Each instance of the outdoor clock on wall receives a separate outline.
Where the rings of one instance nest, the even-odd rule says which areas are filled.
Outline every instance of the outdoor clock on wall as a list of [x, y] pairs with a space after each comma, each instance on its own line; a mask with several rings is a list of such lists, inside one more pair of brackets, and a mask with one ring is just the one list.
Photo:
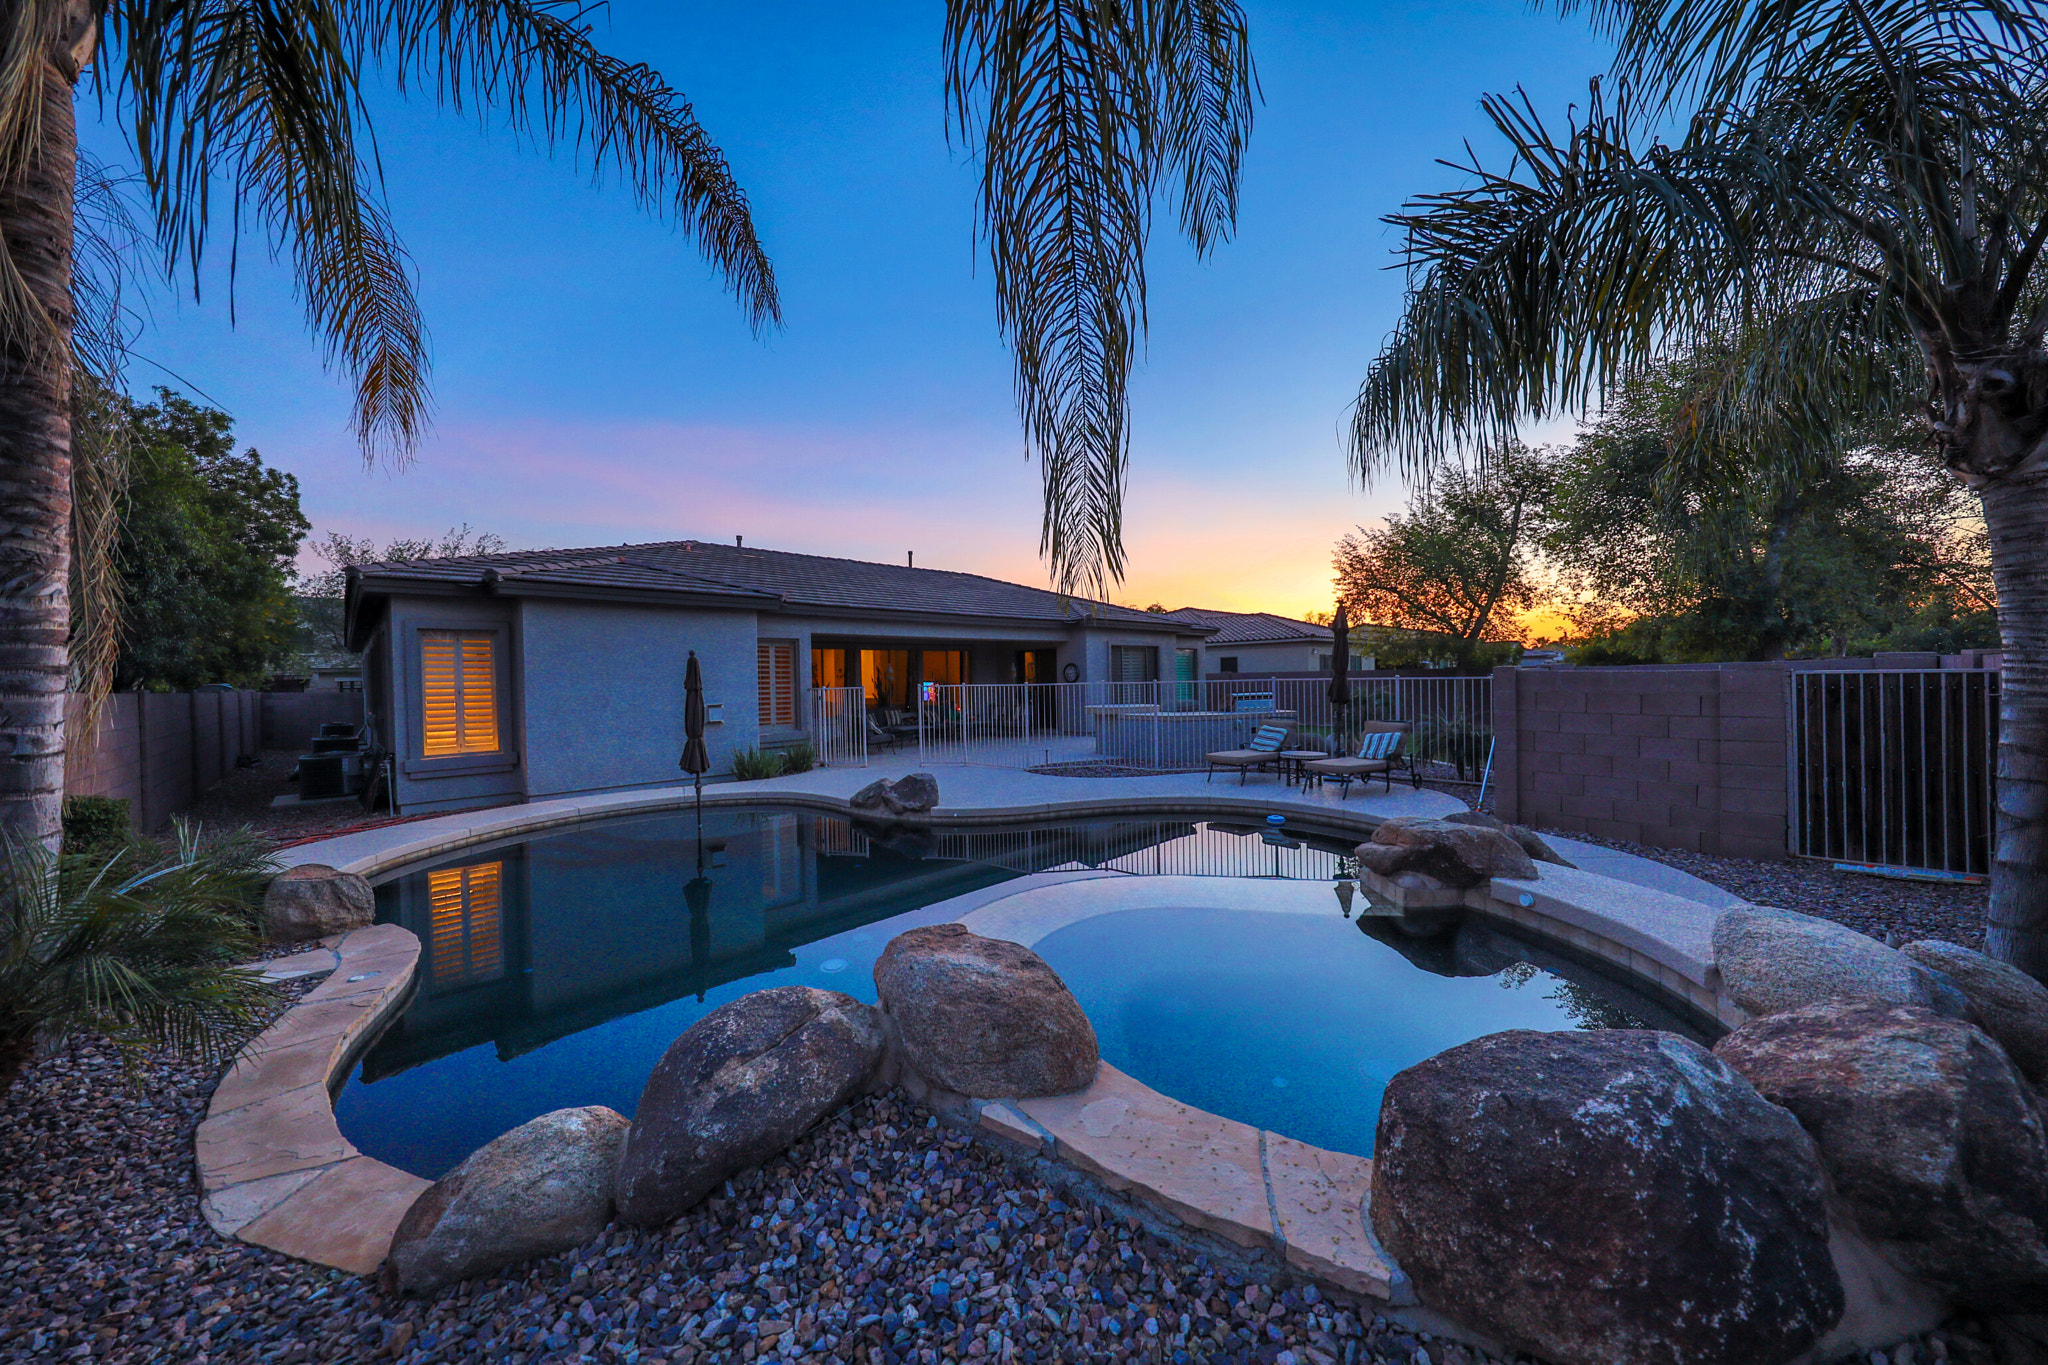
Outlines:
[[1064, 666], [1062, 673], [1064, 680], [1068, 683], [1077, 682], [1079, 675], [1079, 670], [1077, 664], [1070, 662]]

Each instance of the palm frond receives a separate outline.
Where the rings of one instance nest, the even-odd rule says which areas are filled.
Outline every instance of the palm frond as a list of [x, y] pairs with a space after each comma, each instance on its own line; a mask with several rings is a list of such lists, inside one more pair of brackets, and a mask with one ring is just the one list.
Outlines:
[[[1555, 137], [1525, 99], [1490, 98], [1485, 105], [1507, 149], [1506, 171], [1467, 158], [1464, 188], [1416, 199], [1389, 220], [1404, 233], [1412, 287], [1404, 316], [1362, 386], [1353, 414], [1351, 448], [1361, 474], [1388, 459], [1423, 469], [1452, 449], [1504, 440], [1522, 420], [1586, 411], [1657, 356], [1720, 343], [1778, 318], [1779, 342], [1819, 351], [1755, 352], [1742, 386], [1747, 421], [1764, 409], [1817, 416], [1823, 402], [1888, 402], [1877, 386], [1894, 382], [1901, 345], [1956, 354], [1983, 347], [1996, 297], [2032, 266], [2048, 221], [2040, 84], [1892, 43], [1873, 61], [1822, 84], [1803, 74], [1756, 84], [1741, 103], [1701, 109], [1674, 145], [1659, 141], [1624, 97], [1607, 100], [1597, 84], [1584, 118]], [[1958, 172], [1965, 160], [1980, 172], [1974, 182]]]
[[685, 230], [727, 280], [757, 330], [780, 318], [772, 268], [757, 239], [745, 197], [686, 102], [649, 68], [619, 61], [596, 49], [578, 7], [541, 0], [386, 0], [359, 6], [292, 0], [116, 0], [107, 11], [109, 45], [118, 59], [102, 86], [127, 115], [163, 245], [197, 290], [202, 262], [215, 231], [213, 195], [230, 195], [229, 237], [260, 227], [274, 253], [289, 255], [310, 324], [331, 363], [349, 375], [358, 389], [352, 424], [367, 456], [408, 457], [427, 426], [429, 353], [409, 260], [388, 217], [362, 81], [382, 70], [400, 85], [573, 152], [595, 174], [613, 174], [628, 185], [640, 205]]
[[1040, 459], [1045, 494], [1041, 546], [1060, 590], [1100, 596], [1124, 571], [1121, 519], [1129, 441], [1128, 385], [1135, 347], [1145, 328], [1144, 255], [1159, 177], [1177, 169], [1182, 226], [1199, 251], [1226, 238], [1234, 222], [1238, 172], [1251, 118], [1252, 79], [1243, 14], [1231, 0], [949, 0], [944, 40], [954, 129], [983, 158], [980, 217], [993, 264], [1000, 325], [1015, 351], [1017, 396], [1028, 445]]

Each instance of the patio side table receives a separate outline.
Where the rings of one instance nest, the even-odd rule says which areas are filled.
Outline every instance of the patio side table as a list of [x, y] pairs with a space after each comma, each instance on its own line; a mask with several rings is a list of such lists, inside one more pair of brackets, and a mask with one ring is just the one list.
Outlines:
[[1331, 757], [1326, 751], [1318, 750], [1295, 749], [1282, 751], [1276, 756], [1280, 763], [1283, 779], [1290, 787], [1299, 781], [1306, 790], [1310, 776], [1304, 766], [1307, 762]]

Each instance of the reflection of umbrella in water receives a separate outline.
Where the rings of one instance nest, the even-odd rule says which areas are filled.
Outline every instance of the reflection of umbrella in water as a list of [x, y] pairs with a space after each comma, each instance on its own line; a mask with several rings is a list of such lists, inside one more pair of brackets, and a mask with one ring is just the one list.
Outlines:
[[679, 763], [682, 770], [693, 775], [700, 818], [701, 814], [702, 776], [711, 766], [704, 738], [707, 720], [701, 668], [693, 649], [688, 655], [685, 678], [685, 706], [684, 723], [686, 742]]
[[701, 1002], [705, 997], [704, 985], [710, 962], [710, 934], [709, 913], [712, 882], [704, 873], [703, 847], [700, 828], [698, 841], [697, 874], [684, 888], [684, 897], [688, 909], [692, 974], [698, 984], [697, 999]]

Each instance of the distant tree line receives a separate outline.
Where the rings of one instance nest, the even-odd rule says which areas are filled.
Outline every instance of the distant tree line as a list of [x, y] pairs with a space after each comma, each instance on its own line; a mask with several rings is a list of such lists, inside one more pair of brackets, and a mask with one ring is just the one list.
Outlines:
[[[1469, 668], [1504, 662], [1524, 643], [1563, 645], [1584, 664], [1729, 661], [1998, 646], [1999, 636], [1986, 533], [1976, 497], [1945, 473], [1928, 441], [1901, 421], [1840, 422], [1833, 439], [1800, 441], [1768, 428], [1709, 445], [1680, 437], [1742, 358], [1736, 348], [1712, 347], [1660, 363], [1627, 385], [1570, 446], [1532, 448], [1515, 443], [1442, 469], [1381, 526], [1344, 536], [1333, 553], [1337, 592], [1358, 618], [1406, 636], [1408, 654]], [[1399, 644], [1379, 650], [1382, 665], [1407, 661]]]

